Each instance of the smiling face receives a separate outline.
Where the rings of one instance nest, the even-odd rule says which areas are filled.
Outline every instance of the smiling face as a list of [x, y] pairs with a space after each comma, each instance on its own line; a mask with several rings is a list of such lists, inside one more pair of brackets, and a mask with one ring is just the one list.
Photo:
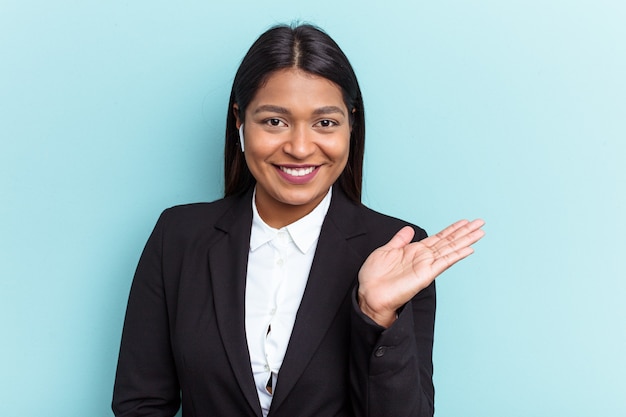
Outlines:
[[[350, 139], [349, 111], [344, 103], [341, 89], [330, 80], [291, 68], [274, 72], [259, 89], [245, 111], [244, 137], [245, 141], [245, 160], [250, 171], [256, 180], [256, 205], [260, 215], [266, 223], [273, 227], [280, 228], [301, 218], [312, 211], [323, 198], [344, 169], [348, 159]], [[243, 121], [237, 119], [237, 129]], [[239, 114], [235, 105], [235, 114]]]

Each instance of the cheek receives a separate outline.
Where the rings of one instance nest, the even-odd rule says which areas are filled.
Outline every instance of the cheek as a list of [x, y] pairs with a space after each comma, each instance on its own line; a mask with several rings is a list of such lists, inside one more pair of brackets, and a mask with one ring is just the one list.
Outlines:
[[336, 145], [334, 150], [334, 154], [337, 160], [342, 161], [344, 164], [348, 159], [348, 158], [350, 151], [350, 139], [348, 136], [348, 138], [341, 141]]
[[255, 136], [254, 138], [246, 139], [244, 157], [246, 162], [249, 167], [261, 164], [271, 153], [271, 147], [268, 142], [261, 139]]
[[258, 155], [257, 150], [252, 147], [246, 147], [244, 154], [245, 164], [247, 165], [248, 169], [254, 178], [258, 181], [261, 176], [262, 178], [262, 158]]

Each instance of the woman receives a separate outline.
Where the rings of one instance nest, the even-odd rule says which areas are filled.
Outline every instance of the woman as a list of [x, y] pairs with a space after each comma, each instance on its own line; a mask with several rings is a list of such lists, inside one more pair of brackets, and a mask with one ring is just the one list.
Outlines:
[[182, 402], [183, 416], [318, 416], [433, 416], [432, 353], [435, 300], [434, 278], [447, 268], [473, 252], [469, 246], [482, 237], [482, 221], [460, 221], [428, 239], [422, 229], [370, 210], [360, 203], [365, 124], [361, 93], [355, 75], [345, 55], [328, 35], [315, 27], [304, 25], [296, 27], [280, 26], [268, 30], [252, 45], [236, 74], [228, 107], [225, 150], [225, 198], [215, 202], [175, 207], [163, 212], [142, 254], [132, 286], [123, 333], [112, 406], [117, 416], [174, 416]]

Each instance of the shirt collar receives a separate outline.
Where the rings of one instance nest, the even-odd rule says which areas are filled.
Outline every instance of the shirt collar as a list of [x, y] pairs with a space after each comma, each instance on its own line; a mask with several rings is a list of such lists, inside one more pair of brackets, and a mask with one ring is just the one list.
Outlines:
[[294, 243], [302, 253], [306, 253], [319, 237], [322, 225], [329, 208], [332, 194], [332, 187], [320, 203], [308, 214], [295, 222], [280, 229], [273, 228], [265, 223], [261, 218], [255, 205], [256, 187], [253, 194], [252, 205], [253, 217], [250, 244], [250, 250], [254, 251], [274, 238], [280, 230], [286, 230]]

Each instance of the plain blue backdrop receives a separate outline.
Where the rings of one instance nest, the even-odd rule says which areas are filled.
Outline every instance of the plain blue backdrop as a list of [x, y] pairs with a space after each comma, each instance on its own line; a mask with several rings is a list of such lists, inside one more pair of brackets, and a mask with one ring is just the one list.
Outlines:
[[223, 189], [221, 155], [228, 94], [234, 73], [247, 48], [261, 32], [276, 22], [311, 21], [325, 28], [343, 48], [356, 70], [365, 96], [368, 128], [364, 201], [373, 208], [417, 223], [433, 233], [458, 218], [485, 218], [487, 235], [472, 257], [440, 276], [434, 360], [437, 417], [626, 416], [625, 188], [626, 182], [626, 3], [606, 0], [344, 1], [190, 1], [0, 0], [0, 294], [0, 415], [25, 417], [108, 416], [121, 329], [129, 287], [138, 257], [160, 211], [173, 204], [218, 199]]

